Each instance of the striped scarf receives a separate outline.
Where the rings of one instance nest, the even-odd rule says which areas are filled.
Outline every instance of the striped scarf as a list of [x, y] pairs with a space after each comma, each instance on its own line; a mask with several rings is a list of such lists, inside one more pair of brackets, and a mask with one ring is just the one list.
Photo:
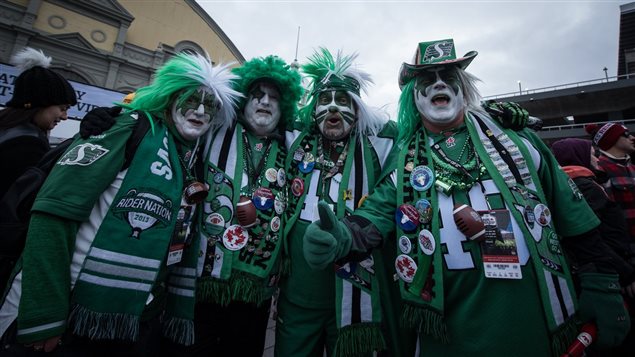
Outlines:
[[[182, 194], [184, 186], [183, 174], [174, 138], [166, 127], [157, 125], [155, 135], [148, 134], [139, 145], [135, 157], [92, 243], [77, 279], [72, 298], [72, 310], [68, 321], [74, 334], [95, 339], [113, 339], [136, 340], [139, 332], [140, 317], [147, 303], [153, 299], [151, 292], [155, 285], [166, 281], [168, 297], [165, 315], [163, 321], [163, 335], [178, 343], [188, 345], [194, 342], [193, 316], [194, 312], [196, 249], [185, 249], [179, 263], [168, 267], [166, 273], [166, 253], [171, 242], [179, 233], [176, 229], [177, 216], [182, 208]], [[170, 174], [160, 175], [149, 171], [151, 166], [146, 158], [156, 158], [159, 151], [165, 168], [170, 168]]]
[[[530, 154], [520, 137], [514, 132], [502, 130], [488, 118], [469, 113], [466, 117], [466, 124], [477, 154], [487, 170], [502, 197], [504, 205], [518, 224], [522, 236], [533, 239], [525, 239], [530, 255], [529, 261], [537, 276], [546, 321], [552, 337], [552, 349], [557, 356], [566, 349], [566, 343], [575, 337], [575, 324], [572, 317], [575, 311], [575, 298], [569, 270], [551, 223], [544, 226], [527, 223], [523, 216], [525, 209], [533, 209], [539, 204], [545, 204], [546, 199]], [[421, 127], [401, 151], [397, 166], [405, 169], [398, 169], [393, 177], [397, 187], [397, 202], [414, 204], [421, 199], [427, 199], [435, 209], [431, 220], [412, 231], [407, 232], [397, 227], [396, 237], [407, 237], [412, 248], [408, 253], [398, 249], [398, 268], [413, 274], [399, 281], [402, 298], [406, 303], [401, 319], [413, 328], [421, 327], [423, 333], [436, 337], [447, 343], [449, 339], [443, 319], [444, 305], [443, 265], [442, 261], [440, 225], [440, 213], [453, 211], [451, 199], [443, 195], [438, 195], [434, 187], [423, 191], [415, 191], [410, 183], [410, 172], [405, 167], [428, 166], [434, 173], [434, 163], [431, 158], [430, 141], [425, 130]], [[434, 236], [432, 246], [437, 249], [424, 249], [419, 234], [426, 229]], [[452, 220], [451, 214], [442, 221]], [[510, 153], [505, 158], [501, 152]]]
[[[277, 203], [267, 209], [256, 209], [258, 223], [244, 231], [248, 234], [247, 245], [237, 250], [230, 249], [223, 244], [223, 235], [229, 228], [238, 224], [236, 212], [242, 189], [248, 185], [248, 174], [245, 165], [244, 149], [249, 143], [244, 141], [243, 128], [242, 124], [236, 122], [235, 125], [222, 127], [212, 136], [206, 147], [205, 170], [206, 180], [210, 187], [210, 194], [205, 203], [202, 232], [205, 238], [201, 240], [197, 297], [201, 300], [226, 305], [233, 300], [259, 304], [269, 299], [277, 285], [279, 270], [280, 237], [283, 225], [282, 216], [276, 209], [276, 205], [282, 204], [286, 207], [287, 183], [283, 168], [286, 151], [276, 140], [272, 140], [267, 152], [262, 153], [267, 158], [254, 187], [269, 189]], [[268, 180], [264, 172], [272, 168], [285, 180]]]
[[[339, 219], [351, 214], [374, 186], [381, 171], [381, 165], [385, 160], [392, 145], [392, 139], [382, 138], [375, 136], [365, 136], [360, 142], [354, 132], [350, 134], [348, 145], [348, 153], [340, 174], [333, 176], [330, 180], [329, 192], [325, 192], [325, 197], [320, 197], [320, 184], [315, 185], [315, 180], [320, 180], [327, 172], [316, 168], [306, 173], [301, 172], [297, 167], [302, 164], [302, 158], [295, 152], [302, 151], [305, 157], [309, 154], [318, 159], [318, 146], [321, 134], [295, 131], [291, 136], [295, 139], [290, 146], [286, 166], [291, 177], [302, 180], [305, 190], [304, 194], [297, 196], [289, 194], [289, 205], [299, 209], [287, 211], [287, 222], [294, 222], [299, 217], [302, 206], [308, 207], [318, 202], [307, 202], [307, 197], [334, 203], [334, 211]], [[383, 350], [386, 346], [380, 327], [382, 311], [379, 301], [378, 281], [375, 272], [380, 255], [374, 254], [362, 262], [347, 263], [342, 266], [336, 266], [335, 282], [336, 290], [336, 319], [338, 330], [338, 337], [334, 351], [334, 356], [351, 356]], [[287, 224], [284, 230], [288, 233], [293, 225]], [[289, 242], [285, 240], [285, 251]], [[318, 191], [306, 193], [309, 189]]]

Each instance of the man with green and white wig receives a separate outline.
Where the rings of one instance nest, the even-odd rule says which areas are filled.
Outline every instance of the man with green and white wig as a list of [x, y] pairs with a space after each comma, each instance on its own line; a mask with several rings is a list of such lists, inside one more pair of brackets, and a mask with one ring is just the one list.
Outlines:
[[[240, 94], [231, 88], [232, 75], [226, 65], [213, 66], [208, 58], [197, 54], [177, 54], [158, 69], [151, 84], [136, 91], [135, 99], [124, 108], [130, 109], [117, 118], [113, 127], [99, 135], [85, 139], [77, 138], [53, 169], [35, 201], [22, 263], [1, 308], [3, 332], [17, 315], [17, 341], [37, 351], [62, 350], [83, 356], [99, 353], [148, 355], [158, 353], [162, 335], [177, 344], [189, 345], [194, 342], [194, 314], [196, 270], [199, 241], [195, 223], [199, 204], [208, 192], [201, 174], [194, 166], [200, 151], [199, 138], [210, 129], [232, 121], [236, 102]], [[142, 124], [149, 128], [137, 142], [129, 140]], [[61, 335], [65, 341], [58, 347]], [[126, 154], [131, 148], [135, 154]]]
[[[597, 327], [597, 346], [601, 348], [619, 344], [629, 329], [630, 321], [622, 303], [617, 276], [596, 229], [599, 222], [576, 187], [561, 170], [545, 144], [529, 129], [514, 131], [504, 128], [481, 109], [474, 76], [464, 70], [478, 54], [473, 51], [460, 58], [456, 58], [453, 39], [419, 43], [412, 63], [404, 63], [399, 74], [399, 84], [402, 90], [398, 117], [399, 143], [386, 173], [373, 193], [353, 215], [339, 220], [326, 203], [320, 203], [320, 221], [311, 225], [305, 235], [305, 256], [311, 266], [321, 270], [332, 261], [347, 261], [382, 245], [396, 254], [393, 264], [403, 304], [402, 322], [418, 331], [417, 353], [423, 356], [560, 356], [576, 338], [580, 322], [593, 322]], [[580, 289], [577, 295], [565, 253], [574, 260]]]
[[302, 94], [300, 74], [277, 56], [256, 57], [232, 70], [238, 77], [232, 86], [244, 96], [239, 102], [236, 121], [227, 123], [208, 135], [204, 160], [206, 182], [210, 188], [210, 193], [205, 201], [201, 230], [203, 237], [200, 248], [199, 274], [197, 286], [196, 344], [189, 350], [188, 355], [251, 356], [262, 356], [264, 347], [272, 295], [277, 288], [280, 274], [282, 238], [286, 212], [289, 208], [287, 200], [289, 183], [284, 165], [287, 153], [284, 143], [284, 131], [291, 127], [297, 116], [297, 104]]
[[348, 264], [327, 264], [317, 271], [311, 269], [303, 256], [303, 236], [308, 225], [317, 219], [317, 203], [321, 200], [327, 202], [340, 218], [350, 215], [361, 203], [377, 181], [396, 135], [395, 123], [388, 121], [388, 115], [365, 104], [360, 95], [372, 84], [371, 76], [354, 65], [356, 54], [346, 56], [339, 51], [335, 56], [324, 48], [314, 53], [302, 67], [303, 74], [311, 80], [307, 102], [300, 112], [300, 121], [294, 130], [287, 132], [287, 145], [289, 152], [287, 163], [290, 186], [288, 219], [285, 228], [285, 249], [290, 274], [283, 276], [278, 304], [275, 356], [321, 356], [326, 348], [327, 355], [350, 356], [386, 349], [386, 342], [380, 330], [382, 313], [379, 299], [377, 267], [383, 263], [380, 255], [364, 256], [362, 261]]

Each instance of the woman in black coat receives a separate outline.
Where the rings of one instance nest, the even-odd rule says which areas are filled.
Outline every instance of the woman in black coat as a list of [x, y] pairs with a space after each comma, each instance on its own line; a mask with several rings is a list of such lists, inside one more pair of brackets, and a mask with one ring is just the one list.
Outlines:
[[4, 195], [13, 182], [29, 167], [35, 165], [50, 148], [48, 140], [48, 133], [62, 120], [67, 119], [67, 110], [77, 103], [75, 91], [66, 79], [49, 69], [51, 58], [46, 56], [40, 51], [30, 48], [25, 48], [16, 54], [11, 61], [21, 72], [15, 81], [13, 96], [6, 104], [6, 108], [0, 111], [0, 173], [0, 198]]

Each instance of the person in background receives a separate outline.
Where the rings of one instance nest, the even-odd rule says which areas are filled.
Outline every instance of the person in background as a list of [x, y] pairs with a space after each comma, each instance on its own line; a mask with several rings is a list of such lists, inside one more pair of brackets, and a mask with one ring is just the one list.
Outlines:
[[[20, 271], [15, 276], [0, 308], [0, 334], [4, 334], [11, 323], [17, 318], [17, 343], [3, 354], [28, 355], [29, 350], [50, 352], [58, 347], [64, 355], [151, 355], [159, 353], [162, 337], [177, 344], [189, 345], [194, 342], [194, 310], [199, 237], [196, 221], [197, 208], [208, 192], [201, 173], [195, 166], [201, 147], [199, 140], [210, 128], [217, 128], [233, 120], [235, 104], [240, 94], [230, 88], [234, 78], [226, 65], [213, 66], [209, 58], [196, 54], [177, 54], [158, 69], [151, 84], [138, 90], [133, 101], [124, 107], [131, 109], [117, 118], [114, 126], [100, 135], [76, 139], [57, 163], [39, 192], [34, 204]], [[130, 162], [124, 165], [129, 139], [139, 122], [149, 120], [149, 129], [140, 141]], [[57, 347], [63, 335], [65, 343]]]
[[[605, 251], [611, 254], [611, 263], [618, 273], [622, 291], [628, 306], [635, 306], [635, 253], [633, 249], [635, 245], [629, 235], [624, 215], [620, 206], [609, 197], [601, 185], [607, 181], [606, 173], [599, 170], [598, 163], [597, 150], [589, 139], [566, 138], [554, 142], [551, 147], [555, 157], [565, 173], [569, 176], [580, 190], [589, 205], [601, 221], [599, 228], [602, 239], [601, 244], [606, 244], [610, 249]], [[618, 348], [611, 351], [612, 355], [619, 356], [628, 355], [634, 346], [632, 328], [624, 343]], [[573, 265], [572, 269], [575, 274], [576, 266], [576, 257], [572, 256]], [[569, 241], [572, 245], [576, 242]]]
[[77, 103], [75, 91], [69, 82], [59, 74], [49, 69], [52, 59], [39, 50], [27, 47], [15, 54], [10, 62], [17, 67], [20, 73], [16, 79], [12, 98], [6, 104], [6, 108], [0, 111], [0, 178], [0, 199], [14, 182], [28, 167], [36, 165], [39, 161], [50, 148], [48, 137], [49, 131], [55, 127], [60, 121], [67, 119], [67, 110]]
[[[402, 89], [398, 118], [399, 136], [391, 166], [373, 192], [353, 214], [339, 221], [327, 204], [319, 202], [319, 220], [308, 227], [304, 236], [304, 256], [311, 267], [323, 269], [332, 262], [355, 260], [375, 248], [394, 249], [397, 255], [394, 266], [404, 307], [401, 317], [403, 323], [418, 330], [419, 340], [415, 353], [422, 356], [560, 356], [577, 335], [577, 311], [582, 322], [593, 321], [598, 327], [597, 346], [606, 348], [620, 344], [631, 325], [619, 291], [618, 277], [598, 243], [601, 239], [596, 228], [600, 222], [575, 186], [561, 170], [550, 151], [533, 131], [525, 129], [517, 131], [501, 128], [480, 106], [476, 78], [464, 70], [478, 54], [473, 50], [460, 58], [456, 57], [453, 39], [419, 43], [412, 63], [404, 63], [399, 74], [399, 84]], [[577, 300], [561, 240], [577, 242], [565, 247], [574, 249], [580, 265], [581, 292]]]
[[585, 129], [592, 137], [593, 142], [600, 150], [600, 154], [598, 164], [599, 169], [605, 172], [609, 179], [603, 184], [609, 196], [620, 205], [626, 218], [628, 230], [632, 241], [635, 243], [635, 167], [630, 156], [635, 150], [635, 138], [624, 125], [617, 123], [607, 123], [603, 125], [591, 124], [586, 126]]

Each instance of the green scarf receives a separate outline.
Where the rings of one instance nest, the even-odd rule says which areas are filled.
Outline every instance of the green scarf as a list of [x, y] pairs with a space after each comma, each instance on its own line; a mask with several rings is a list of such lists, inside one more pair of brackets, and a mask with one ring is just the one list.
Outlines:
[[[262, 303], [271, 297], [278, 281], [279, 269], [280, 236], [284, 225], [283, 216], [276, 211], [275, 206], [265, 210], [256, 209], [258, 223], [246, 230], [249, 237], [247, 244], [239, 250], [231, 250], [224, 246], [222, 237], [228, 227], [238, 224], [236, 212], [241, 195], [249, 195], [243, 192], [248, 185], [245, 154], [250, 144], [245, 142], [244, 129], [239, 122], [235, 126], [220, 128], [206, 148], [207, 156], [205, 162], [206, 181], [210, 186], [210, 194], [206, 201], [203, 222], [203, 233], [207, 240], [199, 264], [203, 265], [203, 272], [198, 280], [197, 299], [225, 305], [234, 300], [258, 304]], [[276, 140], [272, 140], [269, 145], [262, 146], [264, 163], [253, 183], [253, 189], [265, 188], [271, 191], [277, 201], [286, 206], [287, 185], [286, 175], [283, 171], [286, 152], [283, 146]], [[270, 169], [276, 170], [284, 179], [281, 186], [277, 179], [272, 182], [267, 179], [265, 173]]]
[[[466, 125], [475, 147], [476, 153], [499, 190], [505, 205], [521, 229], [531, 256], [529, 262], [535, 271], [548, 327], [552, 337], [552, 352], [559, 356], [566, 348], [566, 343], [575, 337], [575, 323], [571, 314], [563, 315], [555, 290], [561, 288], [567, 311], [575, 311], [576, 300], [568, 266], [552, 225], [531, 227], [522, 216], [526, 208], [534, 209], [537, 205], [546, 203], [544, 193], [528, 150], [520, 137], [514, 131], [503, 131], [492, 120], [469, 113], [466, 117]], [[434, 186], [424, 191], [415, 191], [410, 183], [410, 172], [406, 168], [424, 165], [434, 171], [434, 163], [431, 157], [430, 141], [424, 128], [420, 127], [412, 138], [400, 152], [397, 167], [404, 167], [397, 171], [397, 202], [413, 204], [421, 199], [427, 199], [434, 208], [431, 221], [419, 225], [413, 232], [406, 232], [397, 226], [397, 237], [406, 237], [411, 241], [412, 250], [406, 254], [398, 250], [403, 266], [414, 267], [408, 281], [400, 279], [400, 291], [405, 303], [402, 321], [412, 327], [421, 327], [422, 332], [448, 343], [450, 339], [444, 321], [444, 291], [442, 253], [440, 248], [440, 210], [452, 210], [452, 207], [440, 207], [437, 191]], [[424, 228], [433, 234], [435, 250], [429, 255], [420, 248], [418, 237]], [[519, 178], [515, 178], [513, 171], [502, 157], [501, 151], [509, 152]], [[553, 281], [558, 281], [565, 286], [554, 287]]]
[[[150, 294], [155, 286], [166, 281], [168, 297], [165, 315], [162, 322], [164, 335], [177, 343], [188, 345], [194, 342], [194, 331], [193, 327], [196, 249], [185, 249], [181, 261], [166, 268], [166, 253], [173, 237], [177, 234], [175, 228], [177, 215], [181, 207], [182, 194], [184, 186], [183, 173], [174, 137], [164, 125], [155, 125], [155, 134], [147, 134], [138, 147], [135, 157], [94, 239], [78, 277], [72, 296], [73, 307], [69, 319], [73, 333], [93, 339], [113, 339], [134, 340], [138, 339], [140, 317], [146, 306], [154, 297]], [[156, 161], [152, 165], [148, 159]]]
[[[338, 268], [335, 276], [336, 298], [336, 319], [338, 330], [338, 336], [334, 350], [334, 356], [353, 356], [383, 350], [387, 347], [380, 328], [382, 311], [379, 302], [378, 282], [374, 270], [373, 259], [379, 258], [376, 253], [370, 258], [360, 263], [348, 263]], [[338, 185], [331, 177], [331, 185], [337, 185], [338, 198], [333, 210], [339, 219], [353, 213], [360, 201], [374, 185], [381, 169], [378, 158], [374, 155], [371, 143], [364, 139], [360, 144], [357, 140], [357, 136], [354, 132], [350, 134], [347, 157], [343, 164], [341, 181]], [[293, 155], [299, 150], [318, 160], [321, 133], [312, 133], [302, 132], [289, 149], [290, 154], [286, 163], [290, 177], [302, 180], [305, 192], [309, 189], [314, 169], [304, 174], [297, 167], [301, 162], [298, 155]], [[287, 211], [286, 222], [295, 222], [305, 202], [306, 194], [298, 196], [289, 194], [289, 206], [297, 209]], [[285, 237], [293, 239], [301, 237], [288, 237], [292, 224], [285, 224]], [[354, 313], [359, 315], [362, 322], [352, 322]], [[285, 238], [284, 248], [288, 251], [288, 242]], [[321, 174], [325, 175], [328, 169], [321, 168]], [[332, 203], [331, 199], [327, 197], [320, 198]]]

